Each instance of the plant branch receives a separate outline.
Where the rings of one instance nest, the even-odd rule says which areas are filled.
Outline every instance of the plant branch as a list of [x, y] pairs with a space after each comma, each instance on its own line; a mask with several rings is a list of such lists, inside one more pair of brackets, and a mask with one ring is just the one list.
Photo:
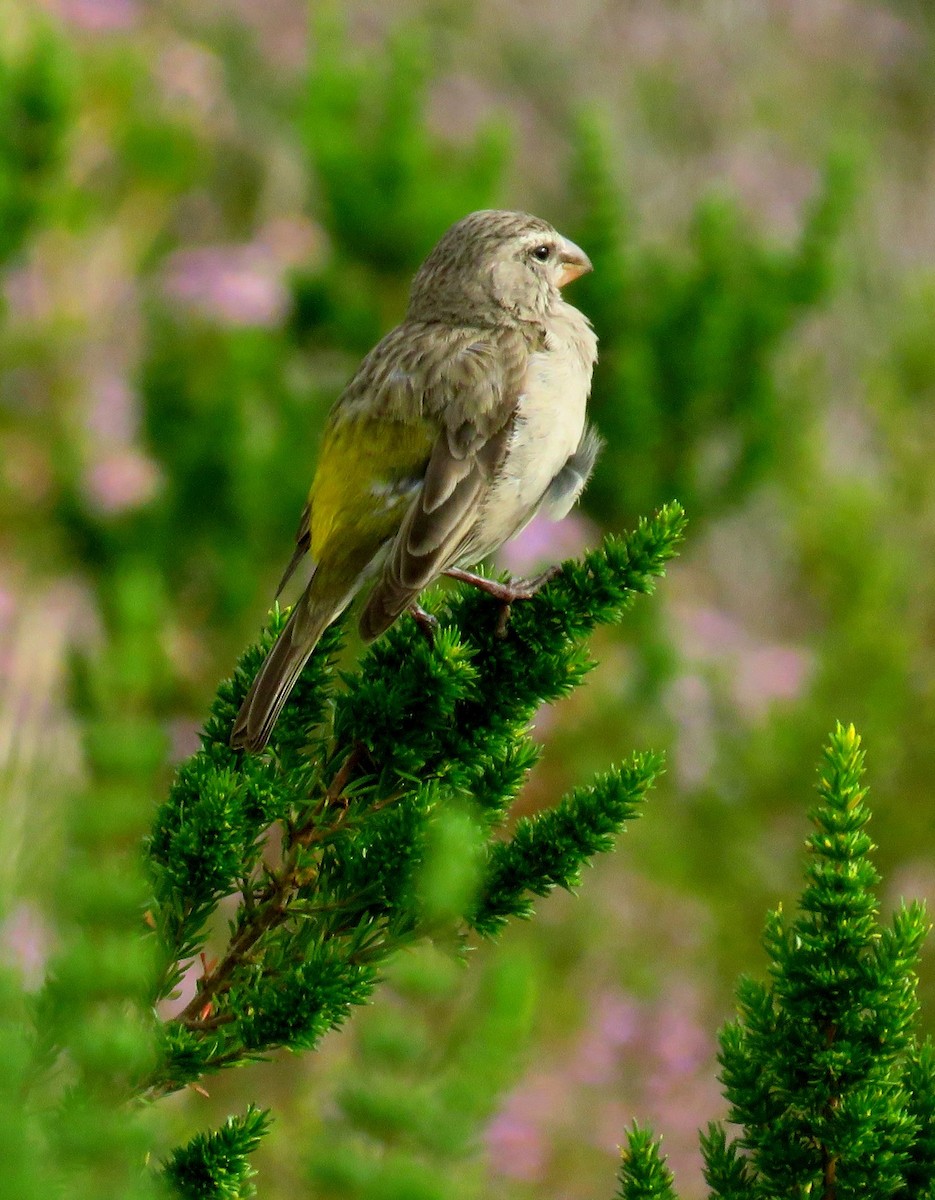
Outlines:
[[[347, 813], [347, 802], [338, 805], [361, 757], [360, 748], [355, 747], [347, 756], [318, 803], [307, 818], [291, 836], [291, 844], [281, 867], [271, 875], [268, 884], [258, 893], [254, 893], [246, 919], [216, 967], [203, 975], [190, 1002], [173, 1020], [189, 1029], [207, 1029], [223, 1023], [216, 1018], [213, 1026], [201, 1015], [215, 999], [229, 989], [236, 971], [263, 936], [293, 915], [289, 901], [292, 895], [310, 882], [308, 868], [301, 863], [302, 852], [314, 844], [327, 841], [337, 833]], [[328, 826], [318, 825], [318, 819], [323, 812], [337, 807], [336, 819]]]

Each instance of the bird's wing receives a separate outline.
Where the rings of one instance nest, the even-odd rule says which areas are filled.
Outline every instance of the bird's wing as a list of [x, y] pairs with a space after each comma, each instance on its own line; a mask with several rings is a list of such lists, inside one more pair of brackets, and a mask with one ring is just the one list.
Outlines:
[[360, 619], [362, 636], [373, 639], [386, 629], [429, 583], [456, 562], [468, 544], [486, 488], [506, 455], [529, 353], [528, 341], [522, 334], [480, 335], [453, 347], [426, 371], [426, 386], [422, 394], [423, 414], [440, 426], [421, 485], [400, 525], [381, 576], [370, 595]]
[[[358, 508], [367, 506], [367, 500], [359, 495], [350, 497], [340, 494], [354, 477], [342, 455], [351, 454], [359, 458], [360, 440], [340, 436], [340, 430], [368, 420], [389, 421], [399, 430], [418, 427], [422, 422], [421, 400], [415, 385], [424, 353], [420, 348], [423, 337], [409, 325], [403, 324], [386, 335], [364, 359], [334, 404], [324, 435], [316, 482], [320, 484], [322, 474], [330, 475], [332, 485], [328, 499], [340, 508], [355, 500]], [[310, 498], [303, 509], [295, 536], [295, 548], [278, 586], [275, 598], [279, 598], [304, 557], [312, 548], [312, 506]], [[381, 508], [387, 509], [386, 497], [392, 490], [393, 479], [389, 479]], [[331, 458], [325, 461], [325, 450]]]
[[309, 503], [305, 504], [295, 536], [295, 549], [279, 583], [275, 596], [277, 601], [303, 558], [309, 551], [311, 542], [310, 523], [311, 508]]

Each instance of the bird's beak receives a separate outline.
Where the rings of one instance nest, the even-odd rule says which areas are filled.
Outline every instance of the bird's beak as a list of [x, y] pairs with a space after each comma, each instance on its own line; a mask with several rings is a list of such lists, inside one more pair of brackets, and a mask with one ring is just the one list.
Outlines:
[[593, 269], [590, 259], [576, 244], [564, 238], [560, 257], [562, 266], [558, 279], [558, 287], [563, 287]]

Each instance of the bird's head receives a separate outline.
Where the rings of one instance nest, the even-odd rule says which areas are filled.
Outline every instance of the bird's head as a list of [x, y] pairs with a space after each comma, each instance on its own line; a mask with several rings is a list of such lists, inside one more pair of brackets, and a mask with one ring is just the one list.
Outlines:
[[465, 323], [496, 324], [505, 321], [534, 321], [545, 315], [558, 298], [560, 288], [593, 268], [585, 252], [543, 220], [523, 212], [484, 210], [472, 213], [448, 228], [414, 277], [408, 315], [413, 319]]

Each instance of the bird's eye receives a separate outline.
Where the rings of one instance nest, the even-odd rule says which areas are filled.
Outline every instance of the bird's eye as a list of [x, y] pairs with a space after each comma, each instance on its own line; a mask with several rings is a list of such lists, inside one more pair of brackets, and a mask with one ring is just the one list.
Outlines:
[[543, 262], [547, 261], [551, 255], [552, 251], [551, 245], [543, 244], [536, 247], [533, 251], [533, 255], [538, 261]]

